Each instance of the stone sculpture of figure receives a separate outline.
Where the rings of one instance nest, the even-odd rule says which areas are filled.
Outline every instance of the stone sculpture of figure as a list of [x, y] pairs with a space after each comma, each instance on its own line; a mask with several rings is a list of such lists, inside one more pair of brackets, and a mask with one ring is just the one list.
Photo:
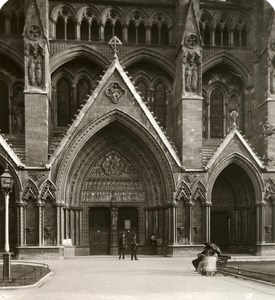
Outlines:
[[28, 69], [29, 81], [30, 85], [34, 86], [35, 84], [35, 62], [33, 57], [31, 55], [29, 58]]
[[187, 66], [185, 74], [186, 84], [186, 91], [190, 91], [191, 90], [192, 78], [192, 72], [190, 66]]
[[196, 66], [195, 66], [192, 71], [192, 84], [191, 82], [192, 86], [192, 91], [195, 92], [197, 91], [197, 85], [198, 79], [197, 70]]
[[35, 69], [36, 77], [36, 82], [38, 86], [40, 86], [42, 82], [42, 69], [41, 58], [38, 58], [36, 62], [36, 71]]
[[273, 67], [270, 73], [270, 93], [273, 94], [275, 93], [275, 74], [274, 69]]

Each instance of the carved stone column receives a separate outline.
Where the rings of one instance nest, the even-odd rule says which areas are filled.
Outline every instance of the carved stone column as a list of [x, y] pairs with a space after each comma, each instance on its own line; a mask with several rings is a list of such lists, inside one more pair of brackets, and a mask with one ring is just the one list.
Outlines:
[[151, 28], [148, 24], [146, 27], [146, 44], [150, 44], [151, 42]]
[[272, 204], [272, 243], [275, 243], [275, 199], [273, 199]]
[[110, 246], [110, 254], [113, 255], [117, 254], [118, 253], [117, 240], [117, 228], [118, 212], [118, 208], [114, 207], [112, 207], [111, 210], [111, 229]]
[[100, 26], [99, 36], [99, 40], [101, 41], [104, 41], [104, 26], [101, 22], [99, 26]]
[[56, 204], [56, 244], [58, 245], [62, 245], [63, 240], [64, 236], [64, 216], [63, 205], [61, 204]]
[[44, 211], [45, 203], [40, 201], [37, 203], [38, 211], [38, 225], [39, 223], [38, 234], [39, 246], [44, 246]]
[[126, 43], [128, 43], [128, 28], [127, 24], [124, 24], [123, 27], [123, 40], [122, 41]]
[[257, 228], [256, 237], [256, 242], [260, 244], [264, 242], [265, 240], [265, 227], [264, 229], [265, 223], [265, 204], [263, 203], [257, 203], [256, 206], [256, 230]]
[[204, 205], [205, 209], [204, 213], [203, 236], [203, 240], [206, 241], [210, 241], [211, 238], [210, 233], [211, 228], [210, 227], [211, 209], [211, 204], [209, 203], [205, 203]]
[[18, 223], [18, 227], [17, 232], [18, 230], [18, 236], [19, 240], [18, 241], [18, 245], [21, 247], [25, 246], [25, 237], [24, 214], [24, 208], [26, 205], [26, 203], [25, 202], [21, 202], [17, 204], [17, 209]]

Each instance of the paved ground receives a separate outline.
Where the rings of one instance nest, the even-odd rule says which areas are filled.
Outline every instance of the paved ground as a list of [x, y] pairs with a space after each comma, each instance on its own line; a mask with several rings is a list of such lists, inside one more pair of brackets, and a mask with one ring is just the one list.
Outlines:
[[215, 277], [208, 277], [202, 276], [194, 271], [189, 258], [172, 258], [145, 256], [141, 256], [138, 261], [131, 261], [128, 256], [126, 260], [118, 260], [115, 256], [101, 257], [97, 257], [93, 256], [61, 260], [52, 260], [46, 261], [50, 266], [54, 273], [46, 280], [39, 284], [37, 287], [17, 290], [0, 290], [0, 300], [4, 299], [49, 300], [67, 300], [72, 299], [76, 300], [89, 299], [117, 299], [122, 300], [143, 299], [150, 300], [154, 299], [161, 300], [179, 299], [228, 300], [256, 300], [275, 299], [275, 286], [230, 277], [219, 274]]

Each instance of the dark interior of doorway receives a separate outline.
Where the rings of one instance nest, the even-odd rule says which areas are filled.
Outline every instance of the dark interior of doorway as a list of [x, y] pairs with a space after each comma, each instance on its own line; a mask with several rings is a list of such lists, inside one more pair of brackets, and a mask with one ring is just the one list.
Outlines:
[[90, 254], [93, 255], [108, 255], [110, 252], [110, 209], [108, 208], [92, 208], [91, 207], [89, 216], [90, 238]]
[[229, 244], [229, 220], [228, 215], [226, 211], [216, 211], [212, 212], [211, 213], [211, 242], [215, 243], [216, 244], [220, 247], [222, 251], [224, 251], [228, 250]]

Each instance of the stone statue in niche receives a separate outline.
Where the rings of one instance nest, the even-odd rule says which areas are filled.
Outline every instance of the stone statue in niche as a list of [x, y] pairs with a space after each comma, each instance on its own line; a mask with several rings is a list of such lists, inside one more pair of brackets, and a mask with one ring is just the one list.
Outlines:
[[273, 67], [270, 73], [270, 92], [271, 94], [275, 94], [275, 74], [274, 69]]
[[39, 87], [41, 86], [43, 81], [42, 74], [42, 59], [40, 55], [39, 54], [36, 58], [34, 55], [30, 55], [29, 58], [28, 63], [28, 67], [29, 85], [31, 86], [35, 86]]
[[185, 72], [186, 86], [186, 91], [190, 91], [191, 90], [192, 82], [192, 71], [190, 66], [188, 65]]
[[35, 85], [35, 61], [33, 57], [31, 56], [29, 57], [28, 66], [28, 70], [29, 80], [29, 84], [33, 86]]
[[192, 90], [193, 92], [197, 92], [197, 85], [198, 79], [197, 68], [198, 67], [194, 66], [192, 72], [192, 81], [191, 79]]
[[42, 82], [42, 65], [41, 58], [42, 57], [38, 56], [36, 62], [36, 68], [35, 72], [36, 78], [36, 82], [38, 86], [41, 86]]

